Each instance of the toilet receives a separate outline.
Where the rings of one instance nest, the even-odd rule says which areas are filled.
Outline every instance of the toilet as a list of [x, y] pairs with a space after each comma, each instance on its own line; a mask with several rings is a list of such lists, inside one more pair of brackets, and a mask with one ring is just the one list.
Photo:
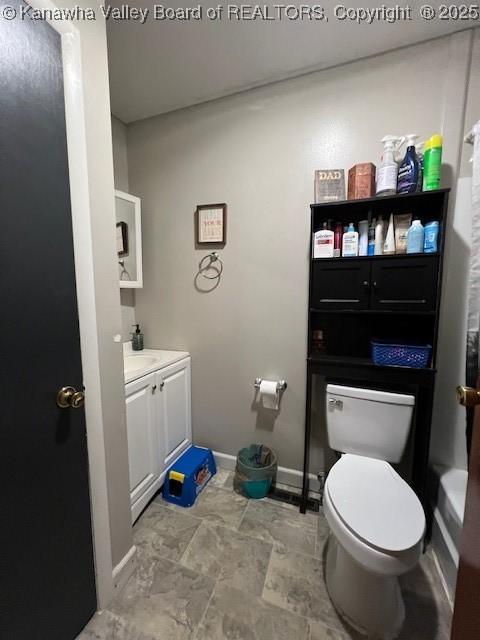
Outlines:
[[415, 493], [390, 464], [400, 461], [408, 438], [415, 401], [413, 396], [390, 392], [328, 384], [326, 396], [326, 412], [328, 439], [331, 448], [343, 454], [330, 470], [324, 488], [324, 512], [330, 528], [330, 535], [327, 543], [325, 576], [328, 593], [337, 611], [356, 630], [372, 639], [393, 640], [400, 632], [406, 614], [397, 576], [413, 569], [421, 555], [426, 522], [423, 508]]

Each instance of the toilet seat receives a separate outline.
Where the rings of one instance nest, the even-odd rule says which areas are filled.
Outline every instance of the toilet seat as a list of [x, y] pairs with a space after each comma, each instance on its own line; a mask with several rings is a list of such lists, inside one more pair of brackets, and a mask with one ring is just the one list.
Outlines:
[[332, 468], [328, 476], [325, 487], [331, 505], [344, 526], [357, 538], [367, 545], [386, 554], [396, 554], [407, 551], [418, 545], [425, 532], [425, 516], [421, 503], [411, 488], [386, 461], [345, 453]]

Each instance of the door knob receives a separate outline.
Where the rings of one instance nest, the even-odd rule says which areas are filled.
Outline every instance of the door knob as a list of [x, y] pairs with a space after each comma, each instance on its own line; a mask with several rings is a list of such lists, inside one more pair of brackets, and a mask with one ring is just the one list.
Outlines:
[[57, 406], [63, 409], [70, 407], [76, 409], [84, 406], [84, 391], [77, 391], [74, 387], [70, 386], [65, 386], [58, 391], [56, 399]]
[[480, 404], [480, 390], [465, 386], [458, 386], [456, 390], [457, 398], [460, 404], [468, 408], [472, 408]]

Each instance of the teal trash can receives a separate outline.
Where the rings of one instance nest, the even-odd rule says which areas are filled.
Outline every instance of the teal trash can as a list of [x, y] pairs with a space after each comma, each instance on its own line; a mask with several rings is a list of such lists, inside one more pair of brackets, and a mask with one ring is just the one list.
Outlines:
[[243, 493], [250, 498], [259, 499], [263, 498], [267, 496], [275, 479], [277, 471], [277, 457], [275, 452], [267, 446], [260, 444], [252, 444], [249, 446], [241, 449], [238, 453], [237, 457], [234, 484], [235, 489]]

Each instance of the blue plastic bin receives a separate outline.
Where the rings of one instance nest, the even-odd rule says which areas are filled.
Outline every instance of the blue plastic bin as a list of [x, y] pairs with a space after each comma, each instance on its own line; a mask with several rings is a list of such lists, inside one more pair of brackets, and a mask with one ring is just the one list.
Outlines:
[[388, 341], [376, 340], [371, 340], [372, 352], [372, 359], [374, 364], [386, 366], [396, 366], [418, 368], [428, 368], [432, 349], [431, 345], [416, 345], [396, 344]]
[[165, 479], [163, 487], [163, 498], [167, 501], [174, 504], [185, 507], [189, 507], [193, 505], [198, 495], [203, 489], [211, 478], [216, 474], [216, 466], [212, 451], [209, 449], [192, 445], [168, 470]]

